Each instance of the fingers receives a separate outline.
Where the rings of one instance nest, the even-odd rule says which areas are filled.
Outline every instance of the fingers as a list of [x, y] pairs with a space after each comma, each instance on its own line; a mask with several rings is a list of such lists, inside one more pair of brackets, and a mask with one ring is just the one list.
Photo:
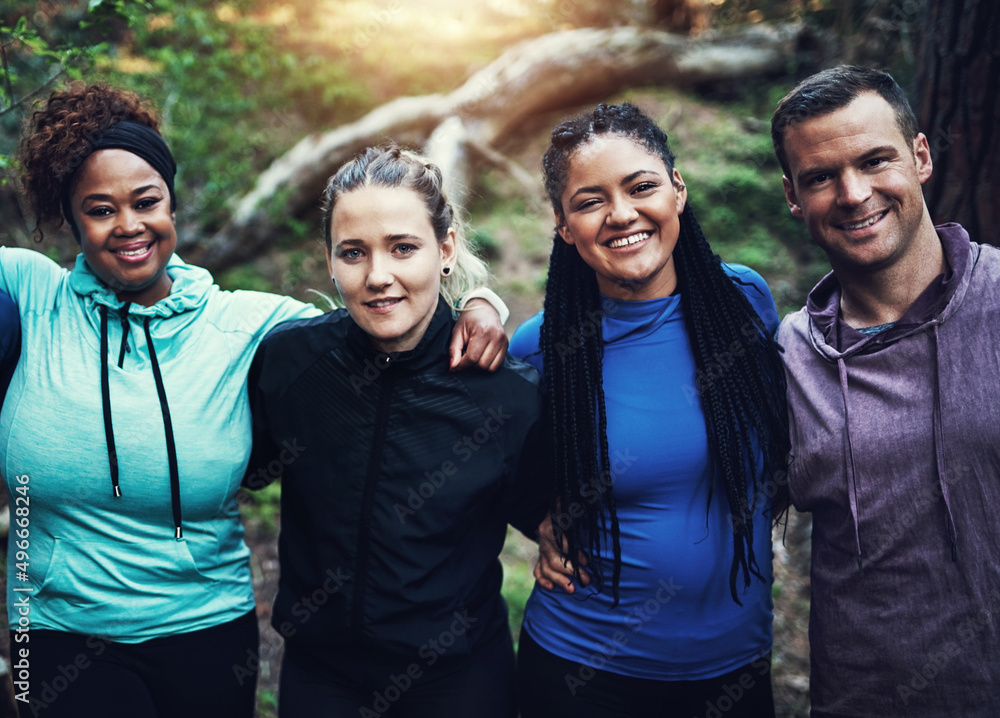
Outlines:
[[539, 585], [546, 590], [553, 590], [554, 584], [545, 577], [541, 570], [539, 563], [536, 562], [533, 569], [533, 575]]
[[461, 330], [461, 325], [456, 325], [453, 331], [449, 347], [449, 366], [452, 371], [467, 367], [462, 366], [462, 361], [466, 338]]
[[471, 332], [466, 343], [462, 363], [468, 366], [483, 366], [482, 361], [484, 355], [489, 345], [489, 338], [485, 336], [482, 327], [475, 325], [470, 325], [468, 331]]
[[[501, 365], [506, 352], [509, 341], [497, 314], [493, 308], [486, 303], [485, 307], [479, 307], [461, 312], [453, 333], [450, 349], [450, 365], [453, 371], [457, 371], [474, 366], [487, 370], [494, 371]], [[482, 300], [472, 300], [477, 303]]]
[[506, 355], [509, 341], [505, 333], [501, 333], [499, 336], [492, 339], [484, 350], [478, 366], [489, 371], [496, 371], [502, 364]]
[[489, 367], [489, 371], [496, 371], [502, 364], [507, 354], [509, 343], [509, 338], [505, 332], [501, 332], [497, 341], [495, 341], [493, 345], [496, 349], [495, 356]]
[[537, 580], [538, 584], [547, 590], [554, 590], [557, 586], [565, 592], [571, 594], [576, 590], [572, 580], [572, 568], [569, 572], [569, 576], [565, 574], [558, 564], [561, 560], [554, 566], [551, 562], [541, 556], [533, 570], [533, 574]]
[[[485, 370], [494, 371], [500, 367], [506, 354], [509, 341], [507, 336], [500, 326], [491, 324], [485, 325], [474, 324], [469, 327], [472, 333], [468, 340], [464, 353], [463, 362], [468, 362], [468, 366], [477, 366]], [[491, 311], [488, 315], [495, 317], [495, 313]], [[485, 312], [478, 312], [485, 315]]]
[[573, 568], [555, 543], [551, 517], [546, 517], [539, 527], [539, 558], [534, 568], [533, 573], [539, 584], [544, 588], [551, 590], [557, 585], [568, 593], [573, 593], [575, 589], [573, 582]]

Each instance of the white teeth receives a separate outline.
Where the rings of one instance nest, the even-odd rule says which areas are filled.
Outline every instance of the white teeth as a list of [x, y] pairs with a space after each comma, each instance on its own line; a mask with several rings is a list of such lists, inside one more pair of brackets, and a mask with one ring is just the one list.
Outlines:
[[379, 300], [366, 303], [370, 306], [375, 308], [387, 306], [394, 304], [400, 300], [397, 299], [387, 299], [383, 300]]
[[642, 232], [637, 234], [626, 237], [616, 239], [609, 242], [607, 246], [610, 248], [618, 248], [634, 244], [646, 239], [651, 235], [647, 232]]
[[846, 223], [841, 225], [843, 229], [852, 230], [861, 229], [870, 226], [885, 216], [886, 212], [883, 212], [867, 220], [861, 222], [850, 224]]
[[139, 256], [147, 252], [149, 248], [148, 244], [147, 246], [139, 249], [133, 250], [116, 250], [115, 253], [121, 256], [130, 257], [135, 256]]

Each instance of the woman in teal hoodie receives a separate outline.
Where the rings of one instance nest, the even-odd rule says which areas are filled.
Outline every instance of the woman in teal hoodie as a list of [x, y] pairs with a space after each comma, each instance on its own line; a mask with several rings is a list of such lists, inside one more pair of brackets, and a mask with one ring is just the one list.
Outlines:
[[[17, 303], [23, 332], [21, 356], [0, 415], [0, 464], [11, 498], [11, 540], [8, 561], [8, 612], [16, 693], [38, 716], [249, 717], [253, 714], [257, 628], [248, 557], [236, 497], [250, 451], [250, 416], [245, 386], [248, 368], [260, 339], [279, 322], [319, 314], [317, 309], [288, 298], [261, 293], [220, 291], [207, 271], [176, 258], [174, 163], [154, 116], [135, 95], [99, 85], [56, 92], [32, 118], [20, 151], [26, 194], [40, 224], [66, 221], [82, 248], [70, 272], [35, 251], [0, 247], [0, 285]], [[495, 352], [485, 351], [480, 364], [492, 365]]]

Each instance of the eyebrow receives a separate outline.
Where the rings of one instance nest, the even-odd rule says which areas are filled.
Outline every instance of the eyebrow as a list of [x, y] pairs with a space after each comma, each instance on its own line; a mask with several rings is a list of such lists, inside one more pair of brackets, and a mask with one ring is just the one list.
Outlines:
[[[386, 243], [403, 240], [410, 240], [423, 241], [425, 238], [409, 233], [401, 233], [383, 236], [383, 241]], [[358, 238], [346, 238], [337, 242], [336, 246], [360, 244], [362, 245], [366, 243], [365, 240]]]
[[[651, 174], [659, 177], [661, 174], [653, 170], [641, 169], [629, 174], [621, 180], [620, 185], [624, 186], [630, 183], [642, 175], [647, 174]], [[597, 186], [586, 186], [578, 189], [569, 199], [572, 201], [578, 194], [593, 193], [600, 193], [603, 187]]]
[[[100, 193], [92, 193], [84, 197], [81, 201], [111, 201], [114, 199], [112, 195]], [[130, 193], [134, 197], [140, 195], [152, 189], [163, 189], [154, 183], [137, 188]]]
[[[899, 149], [892, 145], [886, 145], [873, 148], [850, 160], [852, 163], [863, 162], [880, 155], [891, 155], [895, 156], [899, 154]], [[814, 167], [808, 167], [796, 174], [796, 181], [800, 182], [810, 176], [820, 174], [826, 174], [832, 171], [833, 168], [828, 166], [816, 166]]]

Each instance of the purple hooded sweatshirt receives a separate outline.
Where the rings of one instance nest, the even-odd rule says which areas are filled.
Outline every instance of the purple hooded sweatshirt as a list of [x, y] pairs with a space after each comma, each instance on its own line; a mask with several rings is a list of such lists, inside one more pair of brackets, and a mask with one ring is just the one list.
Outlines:
[[778, 333], [787, 368], [791, 438], [790, 488], [795, 507], [812, 513], [811, 697], [814, 716], [1000, 717], [1000, 250], [972, 243], [960, 225], [937, 226], [948, 267], [892, 328], [867, 337], [840, 320], [840, 284], [830, 273], [811, 292], [806, 308], [786, 317]]

